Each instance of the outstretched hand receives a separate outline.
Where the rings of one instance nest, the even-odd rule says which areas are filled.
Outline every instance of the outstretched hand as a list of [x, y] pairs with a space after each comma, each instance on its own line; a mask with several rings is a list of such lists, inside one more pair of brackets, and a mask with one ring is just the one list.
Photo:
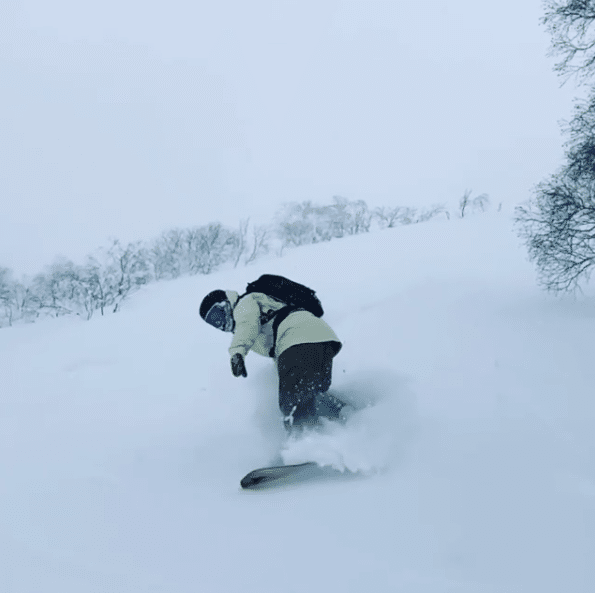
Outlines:
[[241, 377], [239, 376], [247, 377], [247, 373], [243, 357], [240, 353], [237, 353], [232, 356], [231, 360], [231, 364], [232, 374], [236, 377]]

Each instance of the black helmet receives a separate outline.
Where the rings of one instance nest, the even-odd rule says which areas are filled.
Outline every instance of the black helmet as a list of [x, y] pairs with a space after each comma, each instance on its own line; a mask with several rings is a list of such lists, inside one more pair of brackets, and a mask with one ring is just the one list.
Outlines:
[[229, 332], [233, 331], [234, 323], [231, 304], [224, 290], [215, 290], [205, 296], [200, 306], [199, 312], [201, 317], [208, 323], [214, 327], [223, 331]]

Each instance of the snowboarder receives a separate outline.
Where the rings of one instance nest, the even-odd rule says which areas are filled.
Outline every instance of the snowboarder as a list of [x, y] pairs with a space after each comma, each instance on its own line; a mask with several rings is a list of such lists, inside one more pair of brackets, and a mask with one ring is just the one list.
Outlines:
[[[278, 276], [266, 275], [248, 286], [248, 292], [241, 296], [234, 290], [215, 290], [206, 295], [200, 306], [200, 315], [209, 324], [220, 330], [234, 334], [229, 351], [232, 372], [235, 377], [247, 377], [245, 358], [250, 350], [275, 360], [279, 381], [279, 406], [284, 418], [284, 425], [288, 431], [318, 424], [321, 417], [343, 421], [342, 410], [346, 404], [328, 392], [331, 384], [332, 360], [343, 347], [335, 333], [327, 323], [321, 319], [322, 309], [312, 290]], [[293, 299], [284, 297], [285, 301], [259, 291], [264, 285], [257, 283], [265, 279], [281, 282], [283, 287], [292, 286], [307, 290], [318, 304], [319, 310], [313, 309], [316, 314], [302, 307], [286, 303]]]

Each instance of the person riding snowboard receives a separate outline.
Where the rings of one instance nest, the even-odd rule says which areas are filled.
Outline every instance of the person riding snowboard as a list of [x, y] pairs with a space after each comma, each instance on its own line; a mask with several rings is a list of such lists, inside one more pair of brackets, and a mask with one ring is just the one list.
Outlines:
[[205, 296], [200, 306], [199, 314], [207, 323], [220, 330], [234, 334], [229, 350], [232, 374], [236, 377], [248, 377], [244, 360], [250, 350], [275, 360], [279, 379], [279, 406], [284, 418], [284, 425], [288, 431], [318, 424], [321, 417], [340, 421], [344, 420], [342, 410], [346, 404], [328, 392], [332, 377], [332, 361], [342, 348], [342, 344], [330, 326], [320, 318], [323, 312], [320, 302], [311, 289], [280, 276], [263, 275], [256, 281], [248, 285], [247, 292], [240, 296], [238, 292], [231, 290], [214, 290]]

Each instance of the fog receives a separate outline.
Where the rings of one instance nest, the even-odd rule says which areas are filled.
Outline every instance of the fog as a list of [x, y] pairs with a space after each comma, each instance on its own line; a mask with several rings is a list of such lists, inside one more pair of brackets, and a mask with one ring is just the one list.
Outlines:
[[571, 82], [562, 88], [547, 54], [550, 39], [538, 20], [542, 15], [541, 1], [482, 3], [470, 0], [414, 2], [330, 1], [310, 0], [275, 2], [230, 0], [219, 2], [112, 0], [91, 4], [70, 0], [21, 0], [0, 8], [0, 135], [0, 176], [2, 183], [0, 218], [0, 263], [20, 273], [36, 273], [59, 253], [77, 260], [112, 237], [128, 240], [149, 238], [170, 227], [199, 225], [215, 220], [234, 226], [242, 216], [265, 222], [285, 200], [329, 202], [334, 195], [366, 200], [370, 206], [455, 203], [466, 189], [489, 194], [493, 202], [512, 206], [530, 197], [531, 188], [561, 163], [564, 148], [558, 120], [569, 117], [576, 89]]

